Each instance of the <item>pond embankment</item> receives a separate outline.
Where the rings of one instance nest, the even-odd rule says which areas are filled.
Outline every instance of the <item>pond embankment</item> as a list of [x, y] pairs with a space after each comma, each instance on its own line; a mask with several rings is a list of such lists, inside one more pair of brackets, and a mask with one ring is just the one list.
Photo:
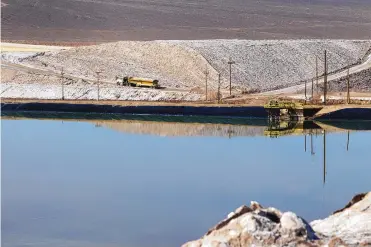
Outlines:
[[[201, 116], [220, 116], [233, 117], [260, 118], [265, 119], [269, 117], [263, 106], [255, 105], [241, 105], [192, 103], [148, 102], [114, 102], [106, 101], [102, 102], [96, 101], [68, 101], [58, 100], [60, 101], [18, 100], [10, 99], [8, 100], [3, 100], [1, 104], [1, 110], [7, 112], [11, 111], [26, 112], [34, 112], [87, 113], [110, 114], [141, 114], [164, 115]], [[371, 105], [338, 105], [334, 106], [325, 106], [319, 111], [317, 106], [316, 111], [312, 111], [311, 107], [305, 110], [308, 114], [304, 114], [308, 119], [313, 120], [371, 120]]]
[[325, 107], [315, 115], [314, 115], [313, 119], [320, 120], [324, 120], [328, 119], [335, 120], [371, 120], [371, 105], [332, 105], [334, 106], [329, 106]]
[[115, 114], [143, 114], [166, 115], [192, 115], [215, 116], [228, 116], [245, 117], [266, 118], [267, 114], [264, 108], [260, 106], [211, 106], [199, 105], [195, 106], [189, 105], [126, 105], [91, 104], [80, 104], [58, 103], [40, 103], [34, 102], [32, 103], [1, 103], [1, 107], [2, 111], [33, 111], [56, 112], [71, 112], [80, 113], [85, 112]]

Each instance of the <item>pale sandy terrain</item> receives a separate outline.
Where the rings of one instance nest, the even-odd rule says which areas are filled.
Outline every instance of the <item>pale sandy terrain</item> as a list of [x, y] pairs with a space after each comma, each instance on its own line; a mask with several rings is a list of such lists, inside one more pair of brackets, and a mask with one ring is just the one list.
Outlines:
[[[315, 77], [315, 59], [318, 55], [319, 74], [323, 74], [323, 51], [328, 50], [328, 64], [330, 73], [351, 65], [362, 63], [371, 47], [371, 41], [331, 40], [298, 40], [258, 41], [236, 40], [209, 40], [207, 41], [164, 41], [142, 42], [123, 42], [109, 43], [96, 46], [79, 47], [66, 50], [38, 53], [29, 57], [11, 58], [12, 54], [2, 54], [3, 60], [17, 62], [31, 67], [58, 72], [63, 68], [65, 73], [83, 78], [92, 79], [96, 77], [95, 71], [103, 71], [100, 78], [104, 81], [114, 83], [115, 75], [128, 75], [153, 78], [159, 79], [163, 86], [171, 88], [192, 88], [205, 86], [205, 71], [209, 71], [208, 80], [208, 86], [212, 89], [218, 88], [218, 72], [221, 76], [221, 87], [226, 89], [229, 85], [229, 70], [227, 62], [230, 58], [237, 62], [233, 65], [232, 78], [232, 83], [235, 89], [266, 91], [298, 84]], [[368, 65], [364, 68], [352, 69], [351, 72], [361, 70], [369, 66], [370, 62], [366, 59]]]
[[[231, 59], [235, 62], [232, 68], [232, 88], [233, 94], [260, 92], [264, 95], [287, 95], [303, 91], [305, 80], [309, 81], [315, 77], [316, 55], [318, 59], [319, 76], [323, 73], [323, 51], [327, 49], [329, 77], [330, 86], [340, 84], [334, 81], [344, 80], [348, 66], [353, 79], [354, 91], [368, 91], [370, 87], [371, 58], [371, 40], [270, 40], [260, 41], [236, 40], [206, 40], [202, 41], [181, 41], [119, 42], [73, 48], [2, 43], [2, 98], [20, 98], [61, 99], [65, 93], [65, 99], [97, 99], [99, 89], [100, 99], [121, 100], [174, 100], [197, 101], [205, 99], [206, 71], [207, 73], [208, 99], [216, 99], [218, 87], [218, 75], [220, 74], [220, 85], [222, 97], [229, 96], [229, 70], [227, 62]], [[163, 90], [135, 89], [115, 86], [115, 75], [145, 77], [159, 79]], [[97, 88], [97, 71], [102, 71], [99, 78], [101, 89]], [[320, 77], [319, 86], [324, 81]], [[65, 90], [61, 89], [63, 83]], [[61, 78], [62, 69], [64, 74]]]

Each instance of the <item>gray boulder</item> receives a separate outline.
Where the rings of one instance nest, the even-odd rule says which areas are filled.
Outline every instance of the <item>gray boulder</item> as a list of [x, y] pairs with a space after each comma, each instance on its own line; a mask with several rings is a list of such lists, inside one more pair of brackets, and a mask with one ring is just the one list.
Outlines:
[[242, 206], [229, 214], [227, 218], [223, 220], [213, 227], [200, 239], [186, 243], [183, 247], [253, 247], [268, 246], [274, 247], [283, 246], [293, 247], [306, 246], [310, 247], [323, 246], [329, 247], [352, 246], [371, 246], [371, 192], [357, 195], [342, 209], [338, 210], [332, 215], [325, 219], [313, 221], [310, 224], [303, 219], [292, 212], [282, 212], [274, 208], [265, 208], [256, 202], [251, 202], [251, 206]]
[[345, 208], [337, 211], [327, 218], [320, 220], [316, 220], [310, 223], [310, 224], [316, 232], [322, 235], [326, 238], [337, 238], [342, 240], [346, 244], [352, 246], [357, 246], [361, 245], [366, 246], [371, 246], [371, 192], [354, 196]]
[[297, 246], [303, 243], [310, 243], [316, 239], [314, 232], [306, 221], [302, 219], [292, 212], [287, 212], [283, 213], [274, 208], [263, 208], [258, 202], [252, 202], [250, 206], [241, 206], [233, 212], [229, 214], [227, 218], [219, 223], [208, 231], [201, 239], [184, 244], [183, 247], [223, 247], [264, 246]]

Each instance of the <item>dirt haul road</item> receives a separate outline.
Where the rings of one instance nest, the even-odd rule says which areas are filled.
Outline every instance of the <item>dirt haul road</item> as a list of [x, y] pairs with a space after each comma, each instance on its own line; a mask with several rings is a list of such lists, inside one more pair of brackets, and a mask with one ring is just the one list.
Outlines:
[[[61, 75], [60, 71], [50, 70], [44, 70], [39, 68], [35, 68], [30, 66], [23, 65], [10, 63], [6, 62], [2, 62], [1, 67], [14, 70], [19, 71], [48, 75], [52, 75], [60, 77]], [[79, 80], [83, 80], [88, 83], [91, 84], [96, 84], [97, 82], [96, 80], [92, 80], [84, 77], [79, 77], [66, 74], [64, 74], [64, 78], [78, 81]], [[152, 89], [155, 90], [159, 90], [167, 92], [187, 92], [190, 90], [184, 89], [163, 88], [159, 88], [157, 89]], [[111, 81], [100, 80], [100, 84], [103, 85], [112, 85]], [[150, 90], [151, 89], [145, 88], [142, 89]]]
[[[311, 86], [310, 82], [308, 83], [309, 82], [303, 84], [289, 87], [277, 90], [273, 90], [268, 92], [260, 93], [257, 95], [272, 95], [293, 94], [298, 92], [302, 92], [305, 88], [307, 86], [308, 91]], [[350, 75], [369, 69], [371, 69], [371, 55], [370, 53], [363, 63], [353, 66], [349, 68], [349, 72]], [[327, 79], [328, 83], [330, 81], [339, 79], [343, 77], [347, 76], [348, 70], [348, 69], [344, 69], [340, 71], [329, 75], [328, 75]], [[318, 79], [318, 85], [320, 85], [324, 83], [324, 78], [322, 77]], [[315, 84], [317, 83], [316, 79], [314, 77], [313, 79]]]
[[13, 43], [1, 42], [1, 52], [39, 52], [52, 51], [56, 51], [64, 49], [68, 49], [71, 47], [56, 46], [36, 45], [23, 44]]

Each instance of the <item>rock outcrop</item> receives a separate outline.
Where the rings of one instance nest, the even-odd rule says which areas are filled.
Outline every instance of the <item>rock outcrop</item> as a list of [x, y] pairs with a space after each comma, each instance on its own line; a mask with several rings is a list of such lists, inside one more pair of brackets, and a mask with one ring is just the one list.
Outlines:
[[361, 245], [366, 246], [371, 246], [371, 192], [364, 194], [356, 195], [346, 207], [342, 209], [337, 211], [332, 215], [325, 219], [321, 220], [316, 220], [310, 223], [315, 231], [328, 238], [338, 238], [347, 244], [357, 246]]
[[229, 214], [228, 217], [209, 230], [201, 239], [189, 242], [183, 245], [183, 247], [237, 247], [260, 246], [356, 246], [361, 245], [366, 246], [371, 245], [371, 191], [370, 193], [356, 196], [344, 209], [339, 210], [329, 217], [323, 220], [318, 220], [314, 221], [310, 224], [303, 219], [292, 212], [282, 212], [275, 208], [263, 208], [258, 202], [251, 202], [250, 207], [242, 206]]
[[283, 213], [274, 208], [264, 208], [256, 202], [251, 202], [251, 206], [241, 206], [233, 212], [228, 215], [228, 217], [209, 230], [202, 239], [187, 243], [182, 247], [219, 247], [223, 246], [227, 247], [256, 246], [296, 246], [303, 243], [310, 243], [318, 239], [311, 227], [305, 220], [299, 217], [294, 212], [287, 212]]

